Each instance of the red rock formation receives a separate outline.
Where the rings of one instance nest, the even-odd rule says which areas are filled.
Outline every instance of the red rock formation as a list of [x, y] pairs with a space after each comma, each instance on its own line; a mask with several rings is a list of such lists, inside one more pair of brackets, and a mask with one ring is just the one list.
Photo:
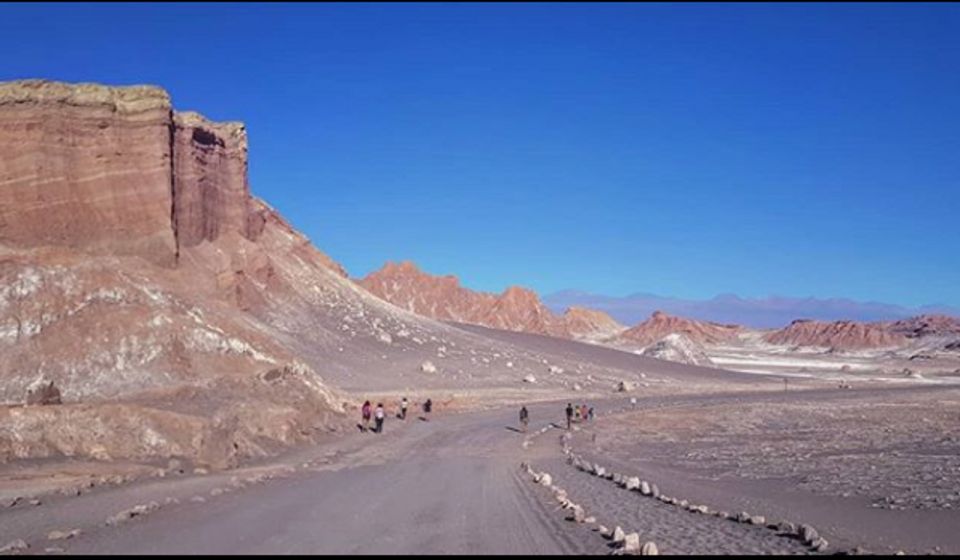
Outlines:
[[544, 306], [535, 292], [525, 288], [513, 286], [507, 289], [495, 300], [493, 304], [480, 319], [479, 323], [496, 328], [561, 337], [570, 337], [570, 334], [562, 320], [554, 315]]
[[912, 338], [929, 336], [954, 335], [960, 335], [960, 319], [944, 315], [921, 315], [919, 316], [883, 324], [892, 333]]
[[216, 241], [222, 233], [231, 233], [251, 237], [249, 219], [251, 199], [247, 182], [247, 137], [243, 123], [212, 123], [196, 113], [174, 114], [173, 163], [174, 223], [179, 247], [192, 247], [204, 241]]
[[648, 320], [633, 327], [622, 333], [618, 339], [627, 342], [646, 346], [656, 342], [671, 334], [682, 334], [691, 341], [700, 344], [710, 344], [734, 341], [743, 329], [736, 325], [726, 325], [689, 319], [668, 315], [660, 311], [655, 311]]
[[570, 307], [564, 313], [563, 320], [569, 333], [577, 338], [601, 340], [613, 337], [627, 329], [606, 312], [579, 307]]
[[497, 295], [472, 291], [461, 286], [457, 278], [451, 275], [435, 276], [422, 272], [413, 262], [405, 261], [398, 263], [388, 262], [379, 270], [360, 280], [359, 284], [375, 295], [399, 307], [418, 314], [440, 320], [479, 324], [484, 324], [485, 317], [496, 302]]
[[[267, 440], [291, 443], [331, 419], [343, 404], [317, 373], [355, 371], [357, 352], [342, 352], [355, 340], [369, 340], [402, 314], [353, 285], [341, 268], [265, 204], [249, 195], [246, 170], [246, 138], [242, 124], [214, 124], [195, 114], [173, 113], [168, 95], [161, 88], [75, 85], [32, 80], [0, 84], [0, 403], [20, 402], [39, 379], [62, 392], [65, 405], [0, 415], [0, 432], [17, 436], [0, 439], [0, 458], [74, 455], [104, 457], [104, 444], [121, 455], [186, 454], [224, 466], [235, 455], [260, 455]], [[135, 403], [118, 416], [96, 403], [105, 398], [121, 400], [136, 394]], [[290, 374], [266, 383], [259, 374], [279, 367]], [[144, 450], [140, 433], [147, 429], [160, 444]], [[196, 448], [199, 430], [215, 449]]]
[[786, 327], [766, 335], [764, 339], [767, 343], [800, 346], [822, 347], [843, 350], [852, 350], [893, 347], [903, 344], [906, 340], [904, 336], [887, 330], [881, 323], [863, 323], [852, 321], [827, 322], [808, 320], [796, 320]]
[[562, 319], [554, 315], [544, 306], [535, 293], [525, 288], [511, 287], [499, 295], [473, 291], [462, 287], [455, 275], [435, 276], [423, 272], [414, 263], [407, 261], [396, 264], [389, 262], [382, 268], [359, 280], [359, 284], [375, 295], [397, 306], [421, 315], [436, 319], [482, 325], [494, 328], [565, 337], [571, 336]]
[[176, 244], [170, 218], [172, 205], [171, 108], [169, 96], [162, 89], [146, 86], [114, 88], [91, 84], [74, 85], [35, 80], [0, 83], [0, 243], [25, 248], [56, 245], [102, 254], [140, 255], [158, 264], [173, 266], [176, 255]]

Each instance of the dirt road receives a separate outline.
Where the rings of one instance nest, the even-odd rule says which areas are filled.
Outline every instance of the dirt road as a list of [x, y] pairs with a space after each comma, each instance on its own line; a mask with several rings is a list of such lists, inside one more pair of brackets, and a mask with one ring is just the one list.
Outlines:
[[[80, 496], [50, 499], [38, 506], [23, 504], [0, 510], [0, 546], [19, 538], [31, 545], [27, 552], [160, 554], [207, 553], [225, 554], [372, 553], [422, 554], [485, 553], [549, 554], [608, 553], [610, 545], [588, 524], [569, 523], [546, 488], [533, 484], [518, 466], [525, 460], [552, 472], [554, 479], [606, 526], [622, 525], [658, 542], [662, 553], [806, 553], [801, 543], [752, 526], [726, 522], [681, 511], [615, 488], [614, 484], [577, 471], [563, 461], [556, 428], [536, 437], [527, 449], [523, 445], [526, 436], [517, 431], [516, 410], [510, 409], [435, 416], [431, 421], [388, 419], [384, 435], [354, 434], [327, 447], [304, 450], [271, 463], [225, 473], [157, 479], [121, 487], [98, 488]], [[563, 402], [531, 405], [530, 433], [562, 420]], [[137, 505], [146, 505], [149, 512], [110, 524], [107, 519]], [[600, 415], [629, 404], [624, 398], [595, 405]], [[47, 540], [50, 531], [80, 529], [80, 535], [64, 540]], [[675, 491], [691, 497], [702, 494], [692, 482]], [[748, 400], [769, 400], [773, 395], [761, 393], [742, 397]], [[714, 395], [702, 399], [722, 401], [740, 397]], [[673, 398], [659, 404], [670, 406]]]
[[[109, 489], [32, 508], [17, 507], [0, 515], [0, 530], [5, 542], [19, 537], [31, 544], [30, 552], [41, 552], [47, 547], [59, 547], [70, 553], [134, 553], [138, 554], [181, 553], [525, 553], [529, 554], [603, 552], [603, 543], [584, 529], [578, 533], [562, 530], [563, 519], [544, 511], [547, 503], [533, 495], [533, 485], [521, 479], [519, 469], [522, 435], [509, 428], [515, 427], [514, 411], [499, 411], [434, 418], [430, 421], [389, 419], [383, 435], [358, 434], [330, 455], [294, 472], [231, 491], [230, 475], [210, 475]], [[104, 521], [119, 511], [154, 500], [161, 508], [112, 527]], [[49, 530], [81, 529], [79, 537], [61, 541], [46, 541]], [[542, 418], [530, 428], [543, 425], [547, 406], [532, 406], [533, 414]]]

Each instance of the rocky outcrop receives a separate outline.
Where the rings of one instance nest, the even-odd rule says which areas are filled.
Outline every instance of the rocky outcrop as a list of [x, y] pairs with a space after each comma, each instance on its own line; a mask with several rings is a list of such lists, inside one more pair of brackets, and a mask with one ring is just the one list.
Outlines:
[[699, 344], [714, 344], [735, 341], [743, 328], [736, 325], [726, 325], [672, 316], [656, 310], [648, 320], [633, 327], [622, 333], [618, 338], [620, 342], [643, 346], [651, 345], [671, 334], [681, 334], [690, 340]]
[[960, 319], [945, 315], [921, 315], [916, 317], [884, 324], [889, 332], [909, 338], [918, 338], [932, 336], [960, 336]]
[[681, 363], [708, 367], [714, 364], [701, 346], [691, 340], [685, 335], [677, 333], [673, 333], [641, 351], [643, 356]]
[[28, 387], [25, 400], [25, 404], [30, 405], [45, 405], [62, 404], [61, 393], [53, 381], [47, 381], [41, 378]]
[[605, 340], [614, 337], [627, 329], [605, 312], [579, 307], [570, 307], [565, 312], [562, 318], [568, 332], [575, 338], [586, 340], [597, 341]]
[[137, 255], [166, 266], [175, 265], [177, 249], [171, 218], [173, 198], [172, 110], [169, 95], [160, 88], [145, 86], [115, 88], [91, 84], [66, 84], [37, 80], [0, 83], [0, 244], [20, 247], [59, 246], [103, 254]]
[[507, 289], [494, 301], [492, 306], [481, 317], [479, 323], [490, 327], [562, 337], [570, 337], [570, 333], [563, 322], [549, 311], [542, 303], [536, 293], [528, 289], [514, 286]]
[[173, 114], [173, 224], [179, 247], [193, 247], [204, 241], [215, 241], [222, 235], [231, 233], [252, 238], [256, 230], [256, 217], [250, 216], [252, 203], [247, 180], [247, 135], [243, 123], [212, 123], [197, 113], [187, 112]]
[[774, 344], [829, 348], [839, 350], [857, 350], [894, 347], [902, 345], [907, 341], [905, 336], [890, 331], [881, 324], [875, 323], [861, 323], [850, 321], [825, 322], [808, 320], [796, 320], [786, 327], [768, 334], [763, 338], [767, 343]]
[[528, 289], [514, 286], [499, 294], [479, 292], [462, 287], [456, 277], [451, 275], [437, 276], [423, 272], [412, 262], [407, 261], [399, 263], [388, 262], [380, 269], [359, 280], [359, 284], [375, 295], [403, 309], [438, 320], [475, 324], [500, 329], [600, 342], [626, 329], [606, 313], [582, 308], [570, 308], [561, 316], [554, 315], [542, 302], [536, 293]]
[[484, 320], [495, 303], [498, 296], [485, 293], [472, 291], [461, 286], [458, 279], [453, 275], [437, 276], [422, 272], [413, 262], [405, 261], [398, 263], [388, 262], [382, 268], [359, 280], [359, 284], [375, 295], [397, 306], [412, 312], [439, 320], [469, 323], [479, 323]]
[[473, 291], [461, 286], [458, 279], [453, 275], [437, 276], [428, 274], [420, 270], [414, 263], [408, 261], [399, 263], [390, 263], [357, 282], [375, 295], [401, 308], [433, 319], [481, 325], [500, 329], [566, 337], [571, 336], [562, 319], [554, 315], [544, 306], [535, 293], [525, 288], [511, 287], [499, 295]]
[[[335, 349], [353, 339], [340, 330], [346, 313], [380, 321], [380, 328], [398, 322], [388, 306], [357, 289], [338, 266], [261, 201], [251, 196], [247, 178], [247, 140], [243, 124], [210, 122], [195, 113], [174, 113], [168, 93], [153, 86], [117, 87], [29, 80], [0, 85], [0, 403], [59, 404], [61, 391], [69, 405], [9, 407], [0, 416], [0, 462], [19, 458], [64, 456], [150, 460], [179, 454], [212, 466], [227, 466], [238, 458], [270, 454], [279, 445], [312, 439], [320, 426], [338, 428], [343, 401], [318, 373], [350, 369], [348, 352], [334, 358]], [[350, 334], [358, 337], [375, 329], [359, 324]], [[276, 370], [284, 374], [264, 380], [263, 373]]]

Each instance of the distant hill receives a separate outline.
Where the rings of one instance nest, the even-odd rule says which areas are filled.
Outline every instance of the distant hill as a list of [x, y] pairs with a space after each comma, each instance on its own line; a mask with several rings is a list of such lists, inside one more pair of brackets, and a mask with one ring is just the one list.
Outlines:
[[614, 297], [573, 290], [566, 290], [543, 296], [543, 303], [556, 313], [574, 305], [606, 312], [622, 324], [633, 325], [645, 320], [658, 310], [674, 315], [700, 320], [728, 324], [737, 324], [755, 328], [781, 328], [799, 318], [827, 321], [849, 320], [865, 322], [898, 320], [925, 314], [939, 314], [960, 317], [960, 309], [939, 305], [931, 305], [912, 308], [877, 302], [862, 302], [840, 298], [791, 298], [787, 297], [743, 298], [729, 294], [720, 295], [708, 300], [687, 300], [640, 293], [622, 297]]

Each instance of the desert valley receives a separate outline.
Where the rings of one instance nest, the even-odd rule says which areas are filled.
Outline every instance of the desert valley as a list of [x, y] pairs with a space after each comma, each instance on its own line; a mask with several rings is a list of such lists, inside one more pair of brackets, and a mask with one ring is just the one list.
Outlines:
[[[624, 325], [603, 311], [575, 306], [556, 314], [531, 290], [514, 286], [498, 294], [469, 290], [454, 276], [435, 276], [404, 260], [357, 279], [271, 208], [266, 187], [254, 197], [248, 178], [248, 131], [240, 122], [213, 122], [198, 113], [181, 111], [161, 87], [23, 80], [0, 83], [0, 547], [6, 553], [550, 553], [705, 554], [960, 553], [960, 508], [960, 319], [942, 314], [878, 322], [804, 320], [765, 330], [655, 312], [640, 324]], [[387, 418], [382, 435], [358, 430], [361, 404], [384, 402]], [[597, 417], [564, 424], [566, 403], [589, 404]], [[521, 405], [530, 410], [530, 429], [522, 431], [516, 419]], [[396, 418], [403, 397], [411, 400], [411, 418]]]

